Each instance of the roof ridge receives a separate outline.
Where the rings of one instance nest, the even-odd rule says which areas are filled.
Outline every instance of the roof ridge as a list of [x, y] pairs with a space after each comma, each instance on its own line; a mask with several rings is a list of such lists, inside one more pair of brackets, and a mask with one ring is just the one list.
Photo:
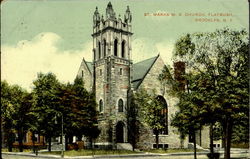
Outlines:
[[[140, 78], [142, 79], [138, 82], [140, 83], [138, 84], [136, 89], [138, 89], [141, 84], [151, 69], [159, 57], [160, 55], [159, 53], [157, 56], [147, 59], [147, 60], [155, 58], [153, 62], [152, 62], [150, 66], [147, 70], [143, 77], [144, 78]], [[146, 61], [145, 59], [144, 61]]]
[[151, 57], [147, 59], [145, 59], [136, 63], [133, 64], [137, 64], [145, 61], [148, 60], [155, 58], [156, 58], [160, 55], [158, 54], [157, 56]]

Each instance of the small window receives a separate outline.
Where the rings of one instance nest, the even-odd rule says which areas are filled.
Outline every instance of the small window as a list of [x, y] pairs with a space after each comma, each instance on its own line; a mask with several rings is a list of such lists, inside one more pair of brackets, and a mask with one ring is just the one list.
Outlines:
[[123, 107], [124, 103], [123, 105], [123, 100], [121, 99], [119, 99], [118, 104], [118, 112], [123, 112]]
[[83, 73], [81, 75], [83, 79], [84, 76], [84, 72], [83, 69], [81, 73]]
[[123, 70], [124, 69], [120, 68], [119, 73], [119, 75], [122, 75], [123, 74]]
[[104, 38], [103, 46], [104, 44], [103, 49], [104, 57], [106, 57], [106, 40]]
[[99, 102], [99, 112], [103, 112], [103, 101], [101, 99]]
[[118, 41], [119, 40], [115, 39], [114, 44], [114, 56], [117, 56], [118, 55], [117, 50], [118, 52]]
[[94, 60], [98, 60], [96, 58], [96, 52], [94, 48], [93, 52], [94, 56]]
[[122, 41], [121, 52], [121, 57], [124, 58], [125, 58], [125, 41]]
[[100, 69], [100, 76], [102, 76], [102, 69]]
[[102, 43], [98, 42], [98, 49], [99, 57], [97, 58], [101, 59], [101, 44]]

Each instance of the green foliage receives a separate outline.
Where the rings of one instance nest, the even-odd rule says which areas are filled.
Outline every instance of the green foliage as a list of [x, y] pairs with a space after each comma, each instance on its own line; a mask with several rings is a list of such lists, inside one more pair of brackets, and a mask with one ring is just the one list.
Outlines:
[[36, 80], [33, 82], [34, 86], [35, 86], [33, 90], [35, 95], [36, 105], [35, 110], [34, 110], [38, 116], [38, 121], [39, 125], [37, 129], [39, 133], [44, 135], [49, 138], [58, 135], [58, 130], [61, 130], [57, 127], [55, 127], [55, 123], [56, 115], [59, 111], [57, 107], [57, 89], [59, 88], [60, 84], [56, 77], [53, 73], [46, 73], [48, 74], [39, 73]]
[[[148, 126], [152, 128], [155, 134], [156, 146], [158, 149], [159, 138], [159, 134], [160, 130], [164, 129], [165, 125], [166, 127], [166, 123], [165, 116], [166, 106], [164, 102], [162, 102], [161, 98], [155, 94], [155, 91], [154, 91], [150, 94], [144, 89], [139, 89], [141, 90], [137, 91], [134, 97], [135, 99], [135, 105], [137, 105], [138, 111], [139, 112], [138, 115], [141, 120], [142, 118], [142, 122], [147, 124]], [[137, 121], [137, 125], [139, 124]]]
[[242, 118], [246, 118], [249, 119], [248, 109], [249, 100], [248, 96], [249, 88], [248, 82], [249, 78], [248, 66], [249, 56], [248, 57], [249, 39], [248, 34], [245, 30], [237, 31], [226, 28], [209, 33], [200, 33], [188, 34], [182, 37], [177, 41], [175, 49], [175, 57], [177, 60], [182, 59], [185, 63], [187, 68], [187, 72], [191, 74], [191, 80], [187, 78], [187, 83], [191, 93], [195, 93], [196, 95], [190, 99], [197, 98], [196, 102], [200, 100], [202, 122], [205, 124], [212, 124], [217, 121], [221, 123], [223, 129], [225, 141], [225, 158], [230, 157], [231, 130], [233, 125]]
[[153, 129], [159, 129], [163, 128], [162, 121], [162, 119], [159, 113], [164, 109], [164, 105], [162, 105], [155, 94], [154, 92], [151, 96], [151, 94], [148, 94], [146, 90], [142, 89], [143, 90], [139, 90], [135, 95], [135, 98], [136, 104], [140, 105], [140, 115], [144, 121], [145, 122]]
[[[34, 101], [33, 94], [27, 92], [17, 85], [10, 86], [6, 81], [2, 81], [4, 82], [1, 82], [1, 103], [2, 107], [1, 108], [3, 123], [3, 128], [7, 135], [6, 137], [8, 141], [7, 142], [10, 147], [11, 147], [13, 142], [14, 142], [14, 133], [18, 133], [18, 139], [21, 145], [22, 145], [22, 141], [25, 133], [29, 130], [35, 127], [36, 122], [34, 122], [35, 117], [32, 111], [34, 107]], [[22, 147], [20, 147], [20, 151], [22, 151]]]
[[128, 130], [128, 142], [132, 144], [133, 150], [136, 148], [136, 144], [139, 140], [139, 131], [141, 124], [141, 123], [138, 117], [139, 113], [139, 106], [136, 102], [135, 96], [131, 90], [129, 93], [129, 98], [127, 112]]
[[77, 122], [76, 125], [78, 125], [79, 130], [81, 130], [85, 136], [89, 137], [94, 139], [97, 138], [100, 132], [100, 131], [98, 128], [97, 117], [98, 113], [96, 109], [97, 106], [94, 94], [92, 93], [87, 92], [85, 88], [84, 89], [84, 84], [81, 78], [76, 78], [74, 82], [73, 88], [76, 93], [76, 99], [77, 105], [74, 106], [76, 106], [73, 110], [74, 116]]

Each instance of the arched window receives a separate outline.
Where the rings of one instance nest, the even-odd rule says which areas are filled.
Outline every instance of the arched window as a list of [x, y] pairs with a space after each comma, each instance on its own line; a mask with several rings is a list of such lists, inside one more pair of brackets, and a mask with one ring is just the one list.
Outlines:
[[103, 103], [102, 98], [99, 102], [99, 112], [103, 112]]
[[99, 57], [97, 58], [101, 59], [101, 44], [102, 43], [98, 42], [98, 49]]
[[103, 46], [104, 44], [103, 49], [104, 57], [106, 57], [106, 40], [104, 38]]
[[119, 40], [115, 39], [114, 44], [114, 56], [117, 56], [117, 53], [118, 49], [117, 51], [118, 47], [118, 41]]
[[96, 50], [94, 48], [93, 52], [94, 56], [94, 60], [96, 60]]
[[122, 58], [125, 58], [125, 42], [126, 44], [125, 39], [123, 42], [122, 40], [121, 50], [121, 54]]
[[[157, 112], [157, 113], [161, 119], [160, 121], [162, 122], [160, 123], [163, 127], [162, 129], [158, 129], [159, 134], [168, 135], [168, 106], [166, 101], [163, 96], [160, 96], [160, 95], [156, 97], [156, 99], [161, 106], [161, 110]], [[156, 132], [154, 129], [154, 133]]]
[[123, 112], [123, 106], [124, 108], [123, 100], [121, 99], [119, 99], [118, 104], [118, 112]]

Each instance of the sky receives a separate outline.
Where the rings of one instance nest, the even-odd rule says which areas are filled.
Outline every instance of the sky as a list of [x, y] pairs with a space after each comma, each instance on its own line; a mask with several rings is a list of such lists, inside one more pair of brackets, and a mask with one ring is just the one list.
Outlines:
[[[88, 61], [92, 61], [92, 42], [93, 14], [97, 5], [100, 14], [105, 15], [107, 5], [109, 1], [105, 0], [4, 0], [1, 5], [1, 80], [5, 80], [11, 84], [17, 84], [28, 90], [32, 89], [32, 83], [36, 78], [38, 72], [53, 72], [61, 82], [73, 82], [83, 58]], [[167, 65], [173, 65], [172, 56], [175, 41], [183, 35], [196, 32], [210, 32], [227, 27], [238, 30], [249, 28], [249, 20], [248, 0], [146, 0], [111, 0], [114, 11], [123, 18], [128, 5], [132, 13], [132, 58], [134, 63], [155, 56], [159, 54]]]

